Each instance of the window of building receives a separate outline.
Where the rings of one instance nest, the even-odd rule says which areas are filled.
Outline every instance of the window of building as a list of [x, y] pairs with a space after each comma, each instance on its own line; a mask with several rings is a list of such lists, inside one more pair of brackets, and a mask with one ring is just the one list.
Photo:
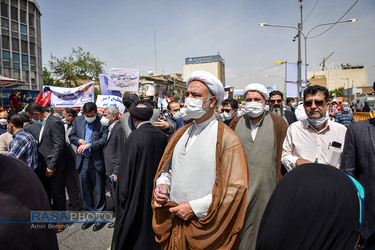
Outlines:
[[36, 63], [36, 58], [32, 56], [30, 58], [30, 63], [33, 65], [37, 64]]
[[22, 63], [28, 63], [28, 56], [26, 55], [22, 55]]
[[11, 19], [17, 21], [18, 19], [18, 10], [17, 8], [12, 6], [11, 9]]
[[5, 68], [4, 66], [3, 71], [3, 76], [8, 77], [10, 77], [10, 68]]
[[24, 10], [27, 10], [27, 1], [25, 0], [21, 0], [20, 3], [20, 8]]
[[9, 36], [2, 35], [2, 48], [5, 49], [9, 50], [10, 48], [9, 44], [10, 44], [9, 40]]
[[27, 23], [26, 19], [27, 21], [27, 15], [26, 11], [22, 10], [20, 10], [20, 21], [23, 23]]
[[14, 62], [20, 62], [20, 55], [17, 53], [12, 53], [12, 58]]
[[32, 3], [30, 1], [28, 6], [29, 8], [29, 13], [34, 13], [35, 9], [35, 5]]
[[29, 30], [29, 35], [35, 37], [35, 29], [30, 27]]
[[8, 4], [1, 2], [1, 16], [6, 17], [8, 17]]
[[19, 39], [15, 38], [12, 38], [12, 49], [13, 51], [17, 51], [18, 53], [19, 49]]
[[8, 29], [9, 27], [9, 20], [4, 18], [1, 18], [1, 27], [6, 28]]
[[18, 37], [18, 32], [13, 31], [11, 32], [12, 36], [13, 37], [18, 38], [19, 36]]
[[20, 63], [18, 63], [14, 62], [13, 64], [13, 68], [20, 68]]
[[27, 40], [27, 35], [21, 34], [21, 39], [23, 40]]
[[30, 55], [35, 56], [36, 55], [35, 52], [35, 43], [30, 43]]
[[28, 52], [28, 46], [27, 41], [25, 41], [21, 40], [21, 52], [27, 54]]
[[20, 28], [21, 33], [26, 34], [27, 34], [27, 26], [22, 24], [21, 23]]
[[27, 71], [23, 71], [22, 74], [23, 78], [22, 76], [22, 80], [23, 80], [27, 82], [29, 81], [29, 72]]
[[2, 59], [5, 60], [10, 60], [10, 52], [8, 51], [4, 51], [3, 49], [2, 54]]
[[18, 0], [11, 0], [11, 5], [15, 7], [18, 7]]
[[3, 61], [3, 66], [6, 67], [10, 67], [10, 61]]
[[34, 27], [34, 15], [30, 13], [29, 14], [29, 26]]
[[13, 70], [13, 78], [16, 79], [20, 79], [20, 70], [14, 69]]
[[29, 68], [28, 64], [22, 64], [22, 69], [24, 70], [28, 70]]
[[18, 23], [13, 21], [11, 23], [11, 30], [14, 31], [18, 31]]

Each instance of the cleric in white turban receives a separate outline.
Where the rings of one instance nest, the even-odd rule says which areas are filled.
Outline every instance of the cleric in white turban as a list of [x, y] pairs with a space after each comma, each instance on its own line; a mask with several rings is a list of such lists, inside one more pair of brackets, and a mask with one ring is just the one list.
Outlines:
[[224, 89], [221, 81], [210, 73], [203, 71], [195, 71], [188, 77], [185, 104], [186, 114], [193, 122], [180, 128], [174, 135], [168, 145], [160, 162], [154, 183], [154, 195], [152, 204], [154, 211], [153, 225], [157, 242], [161, 244], [162, 249], [231, 249], [236, 248], [238, 241], [238, 233], [241, 229], [246, 208], [248, 175], [246, 158], [244, 149], [238, 137], [228, 126], [216, 119], [214, 114], [215, 106], [224, 100]]

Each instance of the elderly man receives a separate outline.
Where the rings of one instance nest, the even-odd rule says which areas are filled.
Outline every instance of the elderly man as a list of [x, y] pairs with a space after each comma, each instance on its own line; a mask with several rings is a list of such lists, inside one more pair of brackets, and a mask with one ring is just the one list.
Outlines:
[[350, 111], [349, 103], [345, 102], [343, 102], [342, 105], [343, 108], [342, 111], [338, 112], [336, 116], [335, 117], [335, 122], [337, 122], [347, 127], [351, 124], [355, 122], [353, 115]]
[[276, 90], [273, 91], [269, 93], [269, 99], [268, 101], [270, 109], [270, 112], [280, 116], [283, 117], [286, 122], [290, 125], [295, 122], [297, 121], [297, 119], [294, 113], [290, 110], [285, 109], [285, 111], [284, 112], [283, 103], [283, 95], [280, 91]]
[[309, 163], [321, 163], [330, 165], [335, 167], [340, 168], [342, 151], [343, 151], [346, 127], [341, 124], [329, 120], [328, 110], [330, 106], [328, 89], [318, 85], [305, 88], [304, 95], [304, 109], [309, 119], [303, 120], [293, 123], [288, 129], [286, 137], [283, 145], [282, 162], [288, 171], [302, 164]]
[[266, 101], [270, 98], [266, 87], [258, 83], [253, 83], [246, 86], [244, 90], [245, 108], [246, 114], [241, 117], [236, 118], [231, 122], [231, 127], [241, 140], [246, 152], [249, 172], [249, 183], [247, 209], [243, 228], [240, 235], [240, 240], [239, 249], [255, 249], [258, 230], [265, 208], [272, 193], [276, 186], [277, 182], [282, 176], [281, 156], [282, 150], [282, 145], [288, 126], [284, 119], [280, 116], [265, 111]]
[[215, 106], [221, 103], [224, 98], [224, 88], [219, 79], [205, 71], [195, 71], [188, 77], [185, 105], [187, 116], [195, 121], [179, 129], [169, 143], [162, 158], [156, 175], [153, 202], [154, 215], [153, 224], [157, 242], [161, 244], [163, 249], [185, 249], [189, 248], [202, 249], [231, 249], [236, 247], [238, 243], [238, 233], [241, 229], [246, 209], [248, 174], [245, 152], [238, 136], [227, 126], [215, 118], [214, 114]]
[[[123, 148], [122, 146], [124, 142], [124, 131], [120, 120], [119, 119], [119, 110], [117, 107], [111, 106], [105, 108], [103, 116], [101, 119], [101, 124], [104, 126], [108, 126], [108, 138], [104, 146], [103, 150], [104, 156], [104, 160], [106, 171], [107, 178], [110, 184], [110, 192], [114, 206], [116, 204], [115, 197], [115, 191], [120, 161], [121, 155], [125, 152], [122, 152]], [[111, 222], [108, 226], [109, 228], [113, 228], [115, 224]]]
[[160, 160], [167, 144], [167, 139], [163, 132], [151, 124], [150, 120], [152, 116], [153, 112], [152, 106], [146, 101], [140, 100], [133, 103], [131, 107], [131, 117], [137, 129], [131, 133], [124, 146], [127, 150], [121, 152], [121, 160], [119, 163], [118, 186], [117, 191], [116, 222], [113, 240], [113, 249], [160, 249], [160, 245], [155, 240], [155, 235], [152, 229], [152, 209], [149, 205], [152, 196], [153, 186], [153, 180]]

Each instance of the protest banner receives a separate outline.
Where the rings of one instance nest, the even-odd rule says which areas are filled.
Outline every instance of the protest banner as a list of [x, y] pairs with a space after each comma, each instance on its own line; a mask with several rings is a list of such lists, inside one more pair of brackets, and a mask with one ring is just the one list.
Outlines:
[[51, 107], [78, 107], [83, 106], [86, 102], [94, 102], [94, 82], [90, 82], [85, 84], [78, 87], [73, 88], [69, 88], [50, 86], [43, 86], [43, 92], [45, 93], [49, 91], [51, 93], [50, 97], [50, 101], [49, 103]]
[[109, 69], [108, 88], [110, 90], [115, 90], [123, 92], [138, 92], [139, 84], [139, 77], [140, 71], [136, 69], [111, 68]]
[[108, 89], [109, 73], [104, 73], [106, 74], [99, 74], [99, 79], [101, 91], [102, 96], [103, 95], [113, 95], [121, 97], [121, 92], [119, 91], [114, 90], [110, 90]]
[[96, 103], [98, 111], [104, 111], [105, 108], [110, 106], [114, 106], [118, 108], [120, 113], [120, 118], [122, 115], [125, 111], [125, 106], [123, 105], [121, 97], [116, 96], [112, 95], [98, 95]]

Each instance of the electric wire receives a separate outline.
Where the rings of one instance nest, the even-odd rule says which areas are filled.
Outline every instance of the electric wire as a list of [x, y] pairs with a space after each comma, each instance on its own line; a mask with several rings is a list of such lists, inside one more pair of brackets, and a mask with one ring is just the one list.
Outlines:
[[304, 22], [308, 19], [316, 7], [320, 0], [317, 0], [317, 1], [314, 6], [310, 12], [304, 20]]

